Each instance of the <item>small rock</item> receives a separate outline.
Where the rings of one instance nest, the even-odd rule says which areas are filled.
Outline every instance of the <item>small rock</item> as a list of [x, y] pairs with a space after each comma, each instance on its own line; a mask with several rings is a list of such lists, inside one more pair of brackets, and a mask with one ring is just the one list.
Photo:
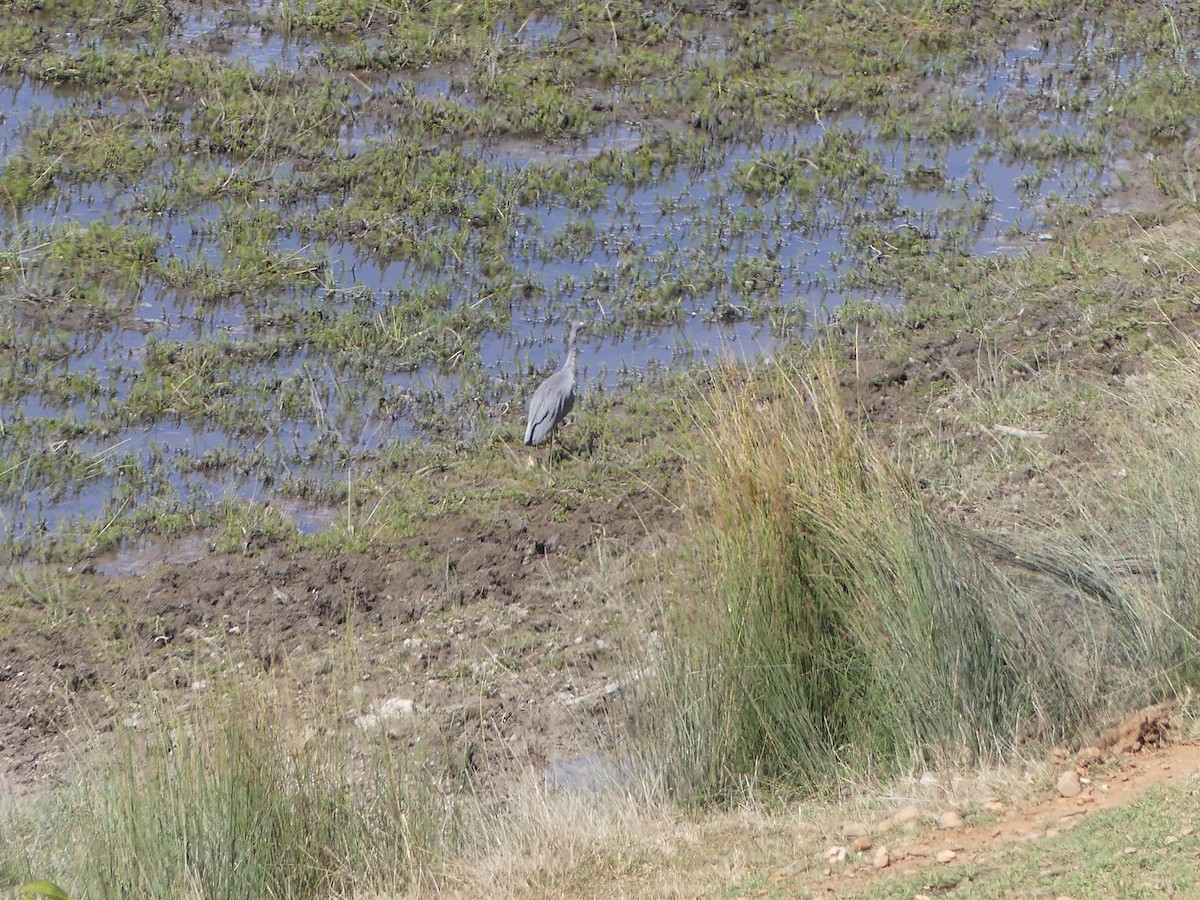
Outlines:
[[861, 853], [870, 850], [872, 846], [872, 841], [869, 836], [862, 835], [854, 839], [852, 846], [855, 851]]
[[938, 852], [935, 857], [938, 863], [945, 864], [950, 862], [957, 858], [956, 850], [946, 849]]
[[955, 811], [947, 811], [940, 816], [939, 821], [939, 827], [943, 829], [952, 829], [961, 827], [964, 824], [961, 815]]
[[889, 849], [885, 846], [882, 846], [876, 851], [873, 862], [874, 869], [883, 869], [888, 867], [891, 863], [891, 857]]
[[1189, 836], [1194, 833], [1194, 828], [1191, 826], [1187, 826], [1182, 828], [1179, 833], [1180, 837], [1185, 837]]
[[1082, 789], [1078, 774], [1074, 769], [1062, 773], [1057, 782], [1056, 787], [1059, 794], [1063, 797], [1068, 798], [1078, 796]]
[[376, 704], [375, 711], [357, 717], [354, 721], [359, 728], [365, 731], [372, 731], [384, 726], [388, 735], [392, 737], [398, 737], [400, 732], [397, 728], [398, 724], [404, 721], [415, 717], [420, 710], [415, 702], [411, 699], [399, 697], [389, 697]]
[[824, 856], [825, 860], [831, 864], [844, 862], [849, 854], [845, 846], [832, 846], [825, 852]]
[[903, 826], [907, 828], [914, 828], [920, 816], [918, 808], [914, 805], [910, 804], [905, 806], [900, 809], [892, 816], [891, 821], [894, 824]]
[[1075, 761], [1077, 765], [1086, 767], [1100, 761], [1103, 755], [1099, 749], [1093, 746], [1090, 746], [1083, 749], [1076, 755]]
[[841, 830], [844, 835], [851, 838], [864, 836], [870, 833], [870, 827], [865, 822], [849, 822], [842, 825]]
[[412, 699], [397, 697], [391, 697], [384, 700], [379, 704], [378, 711], [380, 716], [386, 718], [401, 718], [414, 715], [417, 711], [417, 706]]

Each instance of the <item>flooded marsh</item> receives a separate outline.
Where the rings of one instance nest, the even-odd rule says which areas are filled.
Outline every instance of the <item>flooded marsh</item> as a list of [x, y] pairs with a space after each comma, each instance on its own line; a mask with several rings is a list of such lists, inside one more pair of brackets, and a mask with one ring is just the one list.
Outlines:
[[584, 413], [692, 365], [730, 356], [749, 359], [810, 335], [846, 306], [903, 308], [915, 285], [980, 257], [1001, 264], [1053, 241], [1122, 184], [1122, 171], [1186, 137], [1199, 103], [1194, 12], [1132, 5], [1100, 16], [1025, 15], [1028, 10], [837, 5], [687, 5], [498, 3], [328, 4], [298, 0], [106, 4], [66, 0], [55, 5], [8, 3], [0, 19], [0, 525], [6, 555], [106, 548], [134, 535], [212, 523], [231, 500], [269, 501], [290, 509], [320, 509], [345, 500], [348, 479], [370, 478], [402, 444], [518, 439], [529, 390], [561, 358], [565, 323], [581, 317], [580, 370]]

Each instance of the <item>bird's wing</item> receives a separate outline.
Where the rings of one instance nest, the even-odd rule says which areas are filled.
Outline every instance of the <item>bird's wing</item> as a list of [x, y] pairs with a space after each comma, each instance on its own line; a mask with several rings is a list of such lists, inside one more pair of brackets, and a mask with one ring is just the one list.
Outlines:
[[574, 384], [568, 373], [560, 371], [548, 378], [536, 391], [530, 403], [529, 416], [525, 437], [525, 443], [540, 443], [571, 409], [574, 401]]

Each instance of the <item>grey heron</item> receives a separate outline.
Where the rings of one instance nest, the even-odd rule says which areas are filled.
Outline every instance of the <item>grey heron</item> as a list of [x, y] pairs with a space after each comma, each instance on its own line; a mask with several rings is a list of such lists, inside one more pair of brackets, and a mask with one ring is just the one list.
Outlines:
[[575, 401], [575, 388], [577, 376], [576, 359], [576, 334], [582, 326], [582, 322], [574, 322], [569, 333], [567, 355], [561, 367], [537, 388], [530, 403], [528, 420], [524, 440], [526, 446], [540, 445], [550, 438], [557, 427], [572, 409]]

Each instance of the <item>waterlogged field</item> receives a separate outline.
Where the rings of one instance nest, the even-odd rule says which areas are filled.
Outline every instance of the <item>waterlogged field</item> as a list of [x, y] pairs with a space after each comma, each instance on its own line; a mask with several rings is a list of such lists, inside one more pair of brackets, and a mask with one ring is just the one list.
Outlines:
[[1171, 15], [1043, 16], [1023, 24], [961, 5], [918, 12], [892, 34], [852, 7], [505, 3], [134, 2], [117, 7], [82, 0], [52, 4], [8, 3], [0, 14], [0, 529], [6, 554], [109, 548], [134, 535], [203, 525], [228, 500], [271, 501], [306, 529], [409, 442], [518, 441], [531, 387], [561, 358], [567, 322], [587, 322], [580, 355], [585, 411], [698, 362], [769, 354], [782, 342], [799, 341], [849, 304], [902, 305], [912, 278], [938, 278], [966, 256], [1020, 254], [1102, 200], [1161, 141], [1181, 135], [1186, 124], [1153, 113], [1158, 97], [1197, 66]]

